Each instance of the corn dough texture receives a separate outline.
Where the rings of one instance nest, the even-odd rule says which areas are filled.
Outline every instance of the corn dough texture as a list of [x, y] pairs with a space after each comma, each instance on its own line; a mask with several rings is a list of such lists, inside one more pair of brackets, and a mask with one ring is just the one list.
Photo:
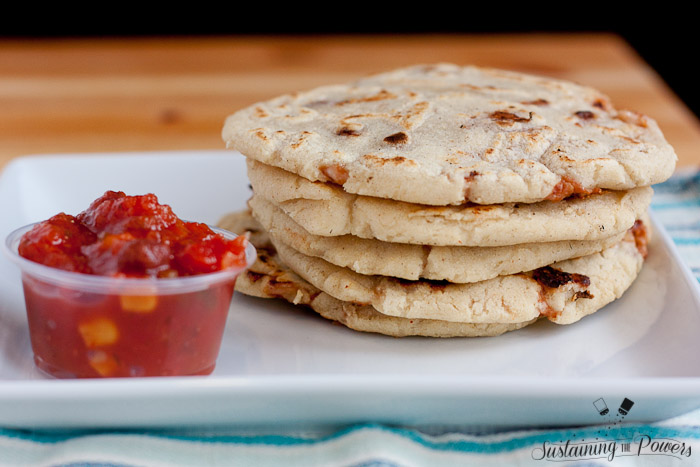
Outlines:
[[[252, 232], [251, 240], [260, 252], [257, 262], [237, 280], [237, 290], [247, 295], [266, 298], [281, 298], [298, 305], [308, 305], [324, 317], [338, 321], [354, 329], [397, 336], [418, 335], [437, 337], [472, 336], [492, 336], [519, 329], [544, 317], [557, 324], [571, 324], [593, 313], [621, 296], [635, 280], [643, 265], [644, 257], [638, 248], [635, 236], [630, 231], [616, 244], [595, 254], [554, 263], [550, 267], [568, 274], [579, 274], [588, 278], [587, 282], [565, 281], [557, 287], [545, 286], [530, 274], [515, 274], [470, 284], [437, 283], [430, 281], [404, 281], [389, 277], [362, 275], [317, 258], [309, 257], [272, 238], [252, 216], [248, 210], [227, 215], [219, 224], [237, 233]], [[646, 229], [645, 240], [649, 240], [651, 232]]]
[[434, 319], [408, 319], [381, 314], [371, 306], [340, 301], [314, 287], [291, 270], [280, 261], [270, 244], [266, 233], [249, 214], [246, 210], [227, 215], [221, 222], [221, 226], [239, 234], [249, 232], [258, 252], [258, 259], [250, 268], [239, 276], [236, 282], [236, 291], [249, 296], [270, 299], [281, 299], [293, 304], [308, 307], [326, 319], [338, 322], [355, 331], [374, 333], [396, 337], [418, 336], [440, 338], [469, 337], [491, 337], [522, 328], [537, 321], [535, 319], [519, 323], [463, 323], [447, 322]]
[[282, 96], [243, 109], [228, 117], [221, 132], [226, 145], [252, 159], [287, 170], [308, 180], [339, 183], [347, 193], [429, 205], [459, 205], [468, 202], [482, 204], [536, 202], [549, 198], [562, 181], [572, 182], [583, 190], [607, 189], [627, 190], [660, 182], [672, 175], [677, 158], [653, 119], [635, 112], [615, 109], [606, 96], [591, 88], [566, 81], [480, 67], [436, 64], [414, 66], [364, 78], [347, 84], [329, 86]]
[[[352, 235], [326, 237], [310, 234], [281, 210], [262, 198], [256, 198], [255, 218], [269, 234], [303, 254], [323, 259], [335, 265], [348, 268], [360, 274], [391, 276], [407, 280], [429, 279], [461, 283], [477, 282], [500, 276], [533, 270], [561, 260], [584, 256], [599, 252], [619, 242], [625, 234], [617, 234], [598, 241], [566, 241], [531, 243], [495, 247], [435, 246], [383, 242], [378, 240], [360, 238]], [[226, 217], [220, 222], [223, 228], [234, 222], [235, 214], [229, 222]]]
[[651, 187], [641, 187], [626, 191], [609, 191], [581, 198], [525, 204], [512, 203], [495, 205], [429, 206], [351, 194], [332, 184], [310, 181], [286, 171], [248, 160], [248, 175], [255, 195], [248, 203], [256, 213], [261, 198], [275, 205], [310, 233], [319, 236], [337, 236], [350, 234], [362, 238], [394, 243], [487, 247], [568, 240], [598, 241], [625, 232], [648, 208], [653, 192]]
[[371, 306], [384, 315], [410, 319], [423, 319], [427, 318], [460, 323], [519, 323], [545, 316], [557, 324], [570, 324], [596, 311], [621, 296], [636, 278], [645, 260], [637, 249], [634, 237], [630, 234], [617, 244], [599, 253], [551, 264], [556, 271], [587, 276], [589, 283], [580, 284], [575, 281], [566, 282], [557, 287], [545, 287], [529, 274], [514, 274], [469, 284], [438, 283], [427, 281], [402, 281], [391, 277], [362, 275], [331, 264], [321, 259], [304, 255], [271, 237], [272, 242], [282, 262], [311, 284], [335, 298], [344, 302]]

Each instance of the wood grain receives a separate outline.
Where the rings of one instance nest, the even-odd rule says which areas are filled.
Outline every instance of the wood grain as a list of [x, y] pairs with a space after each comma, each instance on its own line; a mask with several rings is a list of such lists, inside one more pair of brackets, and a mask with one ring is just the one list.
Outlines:
[[617, 107], [641, 111], [656, 119], [680, 157], [680, 165], [700, 164], [700, 123], [648, 65], [620, 38], [613, 35], [539, 34], [535, 35], [456, 35], [275, 37], [240, 37], [74, 40], [10, 41], [0, 42], [0, 168], [15, 157], [29, 154], [198, 149], [223, 149], [220, 133], [224, 117], [245, 105], [286, 92], [335, 83], [405, 65], [443, 61], [498, 67], [568, 79], [598, 88], [609, 95]]

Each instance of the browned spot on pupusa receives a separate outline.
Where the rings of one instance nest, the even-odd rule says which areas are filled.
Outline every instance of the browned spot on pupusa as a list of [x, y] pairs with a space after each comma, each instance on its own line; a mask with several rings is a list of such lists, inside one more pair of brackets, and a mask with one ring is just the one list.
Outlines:
[[361, 133], [355, 129], [348, 126], [344, 126], [337, 129], [336, 133], [337, 135], [342, 136], [350, 136], [352, 137], [359, 136]]
[[469, 210], [469, 212], [475, 215], [478, 215], [482, 213], [488, 212], [494, 209], [494, 205], [484, 205], [473, 204], [466, 206]]
[[398, 132], [384, 138], [383, 141], [387, 143], [396, 145], [403, 144], [407, 143], [409, 138], [407, 134], [403, 132]]
[[266, 265], [272, 263], [271, 257], [275, 255], [276, 251], [272, 245], [254, 245], [258, 250], [258, 261]]
[[510, 126], [516, 123], [520, 123], [527, 122], [531, 121], [533, 113], [529, 111], [528, 117], [523, 117], [511, 112], [499, 110], [494, 112], [489, 116], [497, 123], [502, 126]]
[[592, 106], [593, 106], [602, 110], [607, 111], [611, 110], [612, 107], [610, 102], [607, 98], [599, 97], [592, 102]]
[[468, 207], [472, 213], [477, 214], [488, 212], [494, 209], [494, 206], [488, 205], [473, 205]]
[[299, 290], [300, 290], [297, 284], [293, 282], [284, 280], [279, 280], [274, 277], [270, 277], [267, 283], [264, 287], [264, 293], [269, 296], [282, 298], [292, 303], [296, 298]]
[[255, 272], [249, 269], [245, 273], [249, 280], [254, 283], [260, 281], [264, 276], [265, 278], [265, 274]]
[[256, 137], [264, 141], [268, 141], [268, 138], [266, 134], [265, 135], [265, 130], [261, 128], [255, 128], [257, 129], [253, 129], [252, 131]]
[[573, 300], [584, 299], [590, 299], [594, 297], [588, 290], [584, 290], [582, 291], [578, 291], [574, 293]]
[[571, 196], [585, 196], [593, 194], [597, 194], [603, 191], [599, 188], [593, 188], [589, 189], [585, 188], [573, 179], [567, 176], [562, 176], [560, 180], [553, 188], [550, 194], [544, 199], [551, 201], [560, 201]]
[[380, 117], [383, 115], [381, 114], [366, 113], [362, 114], [355, 114], [347, 116], [343, 118], [343, 122], [350, 120], [354, 120], [364, 118], [373, 118]]
[[348, 99], [341, 101], [335, 103], [336, 106], [342, 106], [350, 104], [364, 103], [369, 102], [374, 102], [384, 100], [394, 99], [398, 96], [388, 91], [383, 89], [376, 93], [376, 94], [363, 97], [354, 98]]
[[475, 178], [481, 174], [477, 171], [473, 171], [475, 170], [471, 171], [470, 172], [466, 177], [465, 175], [465, 181], [470, 182], [474, 180], [474, 178]]
[[545, 106], [549, 105], [549, 101], [545, 99], [540, 98], [530, 101], [525, 101], [520, 103], [523, 105], [528, 105]]
[[561, 286], [572, 282], [583, 287], [588, 287], [590, 284], [590, 278], [584, 275], [575, 273], [568, 273], [554, 268], [550, 266], [546, 266], [541, 268], [534, 270], [532, 276], [539, 284], [549, 288], [557, 288]]
[[583, 120], [588, 120], [595, 119], [596, 115], [592, 112], [587, 110], [583, 110], [575, 112], [575, 116]]
[[463, 196], [464, 196], [465, 201], [468, 201], [470, 196], [470, 186], [473, 181], [476, 177], [480, 175], [479, 172], [473, 170], [473, 171], [468, 172], [470, 173], [464, 177], [465, 183]]
[[265, 118], [269, 116], [269, 115], [266, 110], [259, 106], [258, 106], [254, 108], [255, 116], [258, 118]]
[[308, 131], [302, 131], [298, 139], [295, 143], [291, 144], [291, 148], [296, 149], [300, 147], [305, 144], [308, 138], [312, 133]]
[[374, 166], [397, 165], [407, 164], [408, 165], [416, 165], [415, 161], [406, 158], [402, 156], [389, 157], [389, 158], [382, 157], [371, 154], [367, 154], [362, 156], [363, 161]]
[[638, 140], [628, 136], [622, 135], [621, 135], [618, 137], [632, 144], [640, 144], [642, 143]]
[[630, 229], [630, 231], [634, 238], [636, 248], [645, 260], [648, 255], [648, 233], [646, 225], [640, 220], [636, 220], [634, 224]]
[[415, 123], [419, 121], [421, 116], [429, 107], [430, 103], [426, 101], [422, 101], [414, 104], [410, 109], [405, 112], [400, 112], [390, 116], [391, 119], [398, 122], [402, 127], [408, 130], [414, 127]]
[[534, 270], [531, 277], [540, 285], [540, 297], [541, 307], [540, 314], [550, 318], [554, 318], [560, 314], [551, 308], [548, 303], [547, 298], [550, 292], [565, 284], [573, 283], [584, 289], [573, 292], [573, 300], [584, 299], [590, 299], [594, 297], [587, 289], [590, 285], [590, 278], [584, 275], [575, 273], [569, 273], [553, 268], [549, 266]]
[[327, 165], [319, 166], [319, 170], [331, 181], [336, 184], [343, 185], [347, 181], [349, 177], [349, 173], [347, 169], [343, 166], [339, 164], [331, 164]]
[[460, 83], [459, 86], [470, 90], [477, 91], [481, 90], [482, 88], [478, 86], [468, 83]]
[[[531, 142], [535, 144], [540, 141], [544, 138], [543, 134], [543, 130], [551, 129], [548, 127], [544, 127], [541, 129], [537, 129], [533, 128], [528, 130], [524, 132], [520, 132], [520, 134], [524, 134], [525, 138]], [[514, 134], [512, 138], [516, 138]]]

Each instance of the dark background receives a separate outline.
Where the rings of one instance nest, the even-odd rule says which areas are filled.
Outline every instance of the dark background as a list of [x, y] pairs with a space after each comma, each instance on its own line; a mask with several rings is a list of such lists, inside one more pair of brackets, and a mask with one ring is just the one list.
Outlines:
[[506, 33], [539, 32], [609, 32], [623, 37], [658, 73], [695, 114], [700, 116], [700, 94], [697, 86], [700, 37], [700, 21], [696, 21], [694, 12], [684, 11], [673, 3], [585, 3], [581, 2], [537, 3], [494, 3], [489, 4], [428, 2], [407, 4], [374, 2], [363, 3], [281, 4], [259, 2], [219, 4], [196, 3], [166, 4], [157, 8], [146, 1], [137, 6], [105, 2], [97, 8], [68, 11], [66, 6], [50, 9], [39, 4], [32, 10], [4, 15], [0, 20], [0, 48], [3, 38], [33, 38], [157, 36], [249, 35], [360, 34]]

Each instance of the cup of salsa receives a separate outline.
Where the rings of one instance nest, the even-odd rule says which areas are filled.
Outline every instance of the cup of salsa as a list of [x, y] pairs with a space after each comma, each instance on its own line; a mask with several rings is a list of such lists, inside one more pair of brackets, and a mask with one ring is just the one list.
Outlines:
[[5, 251], [21, 271], [31, 344], [37, 368], [57, 378], [134, 377], [205, 375], [214, 371], [237, 276], [255, 260], [255, 249], [245, 238], [206, 224], [183, 221], [173, 214], [169, 206], [160, 204], [154, 195], [128, 196], [121, 192], [107, 192], [76, 217], [61, 213], [45, 221], [25, 226], [14, 231], [6, 238]]

